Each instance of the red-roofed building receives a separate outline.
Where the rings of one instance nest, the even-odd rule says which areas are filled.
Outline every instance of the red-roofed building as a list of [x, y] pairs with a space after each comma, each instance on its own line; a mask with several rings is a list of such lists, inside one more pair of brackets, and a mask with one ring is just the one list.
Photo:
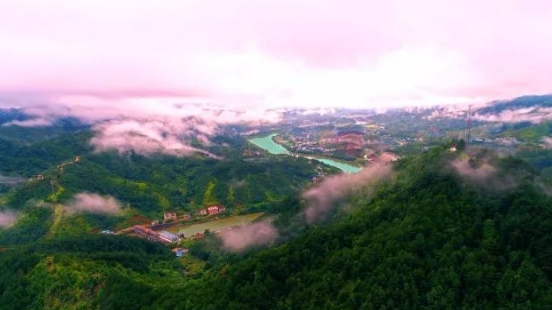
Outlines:
[[207, 207], [207, 211], [208, 215], [216, 215], [225, 212], [226, 208], [224, 206], [218, 205], [215, 205]]
[[174, 212], [165, 212], [163, 216], [163, 220], [165, 221], [172, 220], [177, 220], [177, 214]]
[[204, 209], [200, 209], [196, 211], [196, 215], [204, 216], [208, 215], [208, 211], [205, 207]]

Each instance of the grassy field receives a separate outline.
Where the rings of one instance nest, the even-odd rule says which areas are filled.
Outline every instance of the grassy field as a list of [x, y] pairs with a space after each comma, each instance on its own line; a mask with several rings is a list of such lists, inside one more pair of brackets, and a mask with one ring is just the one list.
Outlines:
[[64, 209], [63, 210], [63, 205], [55, 203], [54, 208], [53, 219], [53, 223], [51, 227], [50, 226], [49, 236], [54, 236], [57, 232], [58, 230], [63, 217]]
[[183, 225], [173, 226], [167, 230], [173, 233], [178, 234], [183, 233], [185, 237], [191, 236], [197, 233], [203, 233], [207, 229], [213, 232], [219, 231], [234, 226], [240, 225], [251, 222], [263, 214], [262, 212], [239, 216], [233, 216], [221, 219], [203, 223], [188, 225]]

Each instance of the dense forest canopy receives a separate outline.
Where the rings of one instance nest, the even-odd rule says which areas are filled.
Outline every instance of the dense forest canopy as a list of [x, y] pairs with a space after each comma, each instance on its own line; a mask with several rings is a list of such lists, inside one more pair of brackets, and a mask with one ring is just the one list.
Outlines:
[[[282, 233], [281, 238], [267, 247], [255, 248], [239, 253], [227, 253], [216, 246], [220, 242], [215, 234], [190, 247], [190, 255], [185, 262], [175, 260], [161, 248], [148, 242], [111, 236], [53, 241], [44, 240], [17, 247], [9, 247], [0, 252], [1, 268], [0, 287], [2, 308], [24, 309], [68, 307], [122, 309], [372, 309], [421, 308], [435, 309], [462, 308], [510, 308], [543, 309], [552, 303], [552, 242], [552, 201], [536, 171], [521, 160], [509, 157], [500, 158], [487, 151], [478, 153], [470, 159], [444, 148], [436, 148], [420, 156], [403, 159], [396, 163], [394, 178], [357, 191], [345, 201], [336, 202], [337, 211], [324, 222], [307, 226], [298, 216], [309, 202], [298, 199], [286, 199], [275, 208], [284, 214], [276, 223], [285, 232], [286, 227], [296, 227], [301, 233]], [[201, 267], [193, 273], [186, 272], [200, 262]]]
[[[225, 205], [227, 215], [266, 211], [287, 197], [299, 192], [318, 175], [336, 173], [337, 169], [303, 158], [265, 155], [261, 157], [243, 158], [242, 151], [248, 142], [243, 138], [233, 135], [214, 137], [210, 150], [222, 155], [224, 159], [215, 159], [197, 155], [181, 157], [159, 154], [141, 155], [131, 151], [123, 153], [112, 151], [96, 152], [90, 144], [90, 140], [94, 133], [88, 129], [77, 128], [71, 133], [58, 133], [36, 140], [23, 140], [12, 137], [0, 139], [0, 176], [13, 183], [0, 183], [0, 211], [16, 214], [18, 219], [15, 225], [0, 230], [0, 245], [24, 243], [41, 238], [71, 235], [79, 235], [107, 229], [115, 230], [124, 228], [139, 220], [143, 222], [163, 219], [163, 212], [176, 212], [180, 215], [187, 213], [192, 215], [198, 210], [210, 205]], [[107, 200], [113, 199], [121, 211], [115, 214], [71, 212], [71, 206], [80, 195], [87, 195], [92, 198], [100, 196]]]
[[[335, 175], [338, 170], [307, 158], [272, 155], [249, 144], [243, 133], [251, 130], [234, 124], [220, 129], [220, 134], [210, 137], [210, 146], [193, 139], [189, 143], [217, 156], [211, 157], [201, 153], [176, 156], [169, 154], [141, 154], [133, 151], [95, 150], [90, 140], [96, 134], [93, 128], [74, 119], [62, 118], [45, 127], [0, 126], [0, 300], [0, 309], [307, 309], [488, 308], [544, 309], [552, 304], [552, 200], [549, 189], [552, 182], [552, 162], [548, 146], [552, 125], [546, 120], [536, 124], [530, 121], [495, 124], [474, 121], [474, 137], [484, 133], [493, 139], [488, 149], [483, 139], [472, 139], [469, 156], [466, 152], [466, 141], [445, 133], [465, 125], [465, 119], [430, 118], [432, 109], [363, 115], [358, 122], [348, 117], [314, 115], [302, 121], [321, 124], [305, 127], [300, 119], [293, 117], [294, 129], [286, 131], [290, 138], [332, 134], [350, 127], [365, 134], [364, 124], [368, 124], [368, 147], [374, 147], [371, 159], [359, 158], [355, 160], [368, 166], [357, 175]], [[242, 247], [228, 247], [223, 233], [206, 230], [202, 240], [184, 240], [177, 246], [190, 250], [184, 257], [176, 257], [167, 245], [129, 237], [98, 234], [103, 229], [119, 230], [162, 218], [164, 212], [195, 215], [198, 210], [210, 205], [225, 205], [223, 217], [262, 212], [254, 223], [242, 226], [242, 233], [254, 235], [267, 226], [271, 237], [247, 243]], [[548, 105], [547, 97], [521, 97], [508, 106], [499, 102], [491, 106], [495, 110]], [[115, 212], [96, 212], [92, 209], [75, 208], [82, 196], [114, 205]], [[27, 120], [19, 110], [2, 111], [2, 123]], [[394, 150], [404, 157], [393, 163], [378, 160], [377, 155]], [[258, 135], [286, 130], [281, 126], [258, 127]], [[311, 210], [322, 214], [312, 218]]]
[[504, 111], [515, 109], [532, 108], [536, 109], [539, 108], [547, 108], [552, 107], [552, 95], [533, 95], [531, 96], [523, 96], [509, 100], [498, 101], [491, 105], [477, 110], [476, 113], [487, 114], [500, 113]]

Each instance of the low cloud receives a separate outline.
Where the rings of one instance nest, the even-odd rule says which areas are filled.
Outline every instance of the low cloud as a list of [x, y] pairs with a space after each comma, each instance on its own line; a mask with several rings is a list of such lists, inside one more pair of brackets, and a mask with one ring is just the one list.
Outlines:
[[541, 141], [546, 147], [551, 148], [552, 148], [552, 137], [543, 137], [541, 140]]
[[151, 120], [178, 121], [189, 118], [201, 119], [206, 122], [221, 125], [242, 123], [255, 124], [279, 122], [282, 118], [282, 111], [262, 106], [253, 107], [249, 104], [236, 104], [218, 102], [214, 99], [190, 97], [157, 97], [153, 96], [137, 97], [127, 96], [127, 97], [83, 95], [65, 95], [27, 94], [7, 95], [0, 92], [0, 107], [14, 107], [22, 109], [25, 114], [35, 119], [53, 120], [60, 117], [73, 117], [90, 124], [111, 120], [131, 119], [144, 121]]
[[473, 118], [473, 111], [488, 106], [488, 103], [484, 102], [488, 99], [484, 98], [475, 98], [470, 100], [468, 104], [443, 105], [437, 106], [432, 108], [431, 114], [426, 117], [426, 119], [431, 120], [440, 118], [463, 119], [467, 118], [470, 107], [471, 105], [472, 116]]
[[495, 155], [485, 154], [477, 154], [472, 158], [476, 158], [476, 163], [471, 163], [466, 159], [457, 159], [452, 161], [451, 164], [459, 174], [463, 178], [467, 181], [475, 184], [480, 188], [487, 190], [505, 190], [513, 188], [519, 185], [521, 180], [534, 177], [533, 171], [528, 167], [521, 165], [513, 169], [509, 165], [503, 166]]
[[489, 164], [487, 159], [480, 159], [481, 162], [476, 166], [478, 167], [473, 167], [467, 159], [461, 159], [459, 158], [451, 162], [451, 164], [460, 175], [469, 179], [473, 181], [485, 181], [495, 174], [496, 168]]
[[11, 226], [16, 222], [17, 218], [16, 214], [14, 212], [8, 211], [0, 211], [0, 227], [3, 228], [7, 228]]
[[506, 110], [496, 114], [475, 114], [474, 119], [483, 121], [496, 122], [506, 122], [510, 123], [525, 122], [527, 121], [535, 123], [539, 123], [543, 121], [552, 119], [552, 108], [532, 107], [528, 107], [530, 108], [525, 108]]
[[85, 212], [102, 214], [115, 215], [120, 213], [121, 209], [120, 203], [114, 198], [110, 196], [101, 196], [97, 194], [84, 193], [76, 194], [66, 207], [71, 214], [71, 212], [78, 213]]
[[19, 177], [12, 177], [4, 176], [0, 175], [0, 184], [9, 185], [14, 185], [25, 182], [26, 180], [25, 178]]
[[50, 126], [54, 123], [52, 119], [42, 118], [32, 118], [34, 119], [22, 120], [23, 121], [18, 120], [14, 120], [6, 123], [1, 126], [10, 126], [31, 127], [45, 127]]
[[96, 135], [89, 141], [96, 151], [116, 150], [120, 153], [132, 151], [142, 155], [163, 154], [178, 156], [188, 156], [194, 154], [199, 154], [214, 158], [219, 157], [207, 151], [189, 145], [184, 141], [190, 141], [194, 138], [204, 145], [209, 145], [210, 141], [208, 137], [212, 135], [216, 132], [216, 125], [210, 124], [194, 119], [177, 121], [159, 120], [142, 121], [134, 120], [117, 120], [105, 122], [95, 126]]
[[344, 198], [362, 187], [373, 184], [391, 175], [392, 171], [392, 165], [388, 164], [374, 164], [355, 174], [342, 174], [329, 177], [323, 180], [321, 184], [306, 191], [302, 196], [310, 202], [304, 213], [307, 223], [312, 223], [324, 219], [331, 210], [336, 202]]
[[[142, 104], [133, 110], [119, 110], [121, 117], [98, 123], [93, 128], [96, 133], [90, 142], [96, 151], [116, 150], [120, 153], [131, 151], [144, 155], [150, 155], [158, 153], [176, 156], [187, 156], [198, 154], [209, 157], [219, 159], [219, 156], [192, 144], [194, 142], [207, 146], [212, 144], [211, 140], [220, 130], [220, 126], [230, 124], [244, 124], [257, 125], [261, 123], [273, 123], [281, 120], [281, 112], [251, 109], [243, 111], [213, 107], [209, 107], [204, 104], [169, 104], [165, 103], [152, 110], [151, 105]], [[127, 106], [123, 105], [121, 109]]]
[[227, 250], [233, 252], [238, 252], [250, 246], [270, 243], [278, 237], [278, 232], [275, 226], [273, 225], [271, 220], [268, 219], [258, 222], [247, 224], [224, 231], [219, 234], [219, 236], [223, 243], [223, 247]]
[[[310, 202], [304, 213], [307, 223], [311, 223], [323, 219], [331, 209], [334, 203], [366, 185], [374, 184], [382, 179], [391, 175], [392, 167], [390, 164], [375, 164], [364, 169], [360, 172], [355, 174], [342, 174], [326, 178], [320, 185], [306, 191], [302, 196]], [[267, 244], [275, 240], [279, 235], [279, 231], [273, 224], [271, 219], [267, 219], [262, 221], [243, 225], [229, 230], [222, 231], [218, 236], [222, 241], [224, 249], [231, 252], [238, 252], [252, 245], [258, 245]]]
[[[33, 119], [22, 121], [13, 121], [4, 125], [33, 126], [47, 126], [60, 117], [74, 117], [87, 124], [91, 124], [95, 134], [91, 141], [92, 146], [98, 151], [115, 150], [121, 153], [132, 151], [145, 155], [160, 153], [175, 156], [188, 156], [194, 154], [199, 154], [217, 159], [216, 155], [200, 147], [212, 145], [211, 138], [219, 133], [221, 126], [233, 124], [256, 125], [279, 122], [282, 118], [282, 111], [269, 110], [265, 107], [257, 108], [224, 105], [195, 98], [177, 97], [122, 97], [68, 96], [48, 97], [21, 95], [22, 98], [5, 98], [8, 102], [12, 101]], [[2, 94], [0, 94], [0, 107], [2, 103]]]

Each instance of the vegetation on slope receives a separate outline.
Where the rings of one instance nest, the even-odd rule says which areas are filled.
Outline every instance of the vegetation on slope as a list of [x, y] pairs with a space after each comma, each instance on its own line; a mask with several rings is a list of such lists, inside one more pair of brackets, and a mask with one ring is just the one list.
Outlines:
[[[124, 224], [134, 216], [144, 216], [150, 219], [160, 219], [163, 212], [172, 211], [193, 213], [199, 209], [212, 204], [224, 204], [229, 213], [257, 212], [267, 210], [286, 197], [298, 192], [316, 176], [319, 170], [328, 173], [335, 171], [318, 163], [301, 158], [270, 156], [246, 161], [238, 157], [242, 138], [224, 138], [225, 143], [233, 142], [225, 153], [228, 157], [222, 160], [194, 157], [179, 158], [159, 155], [147, 157], [131, 153], [122, 155], [115, 152], [94, 153], [88, 143], [91, 133], [86, 131], [78, 134], [66, 135], [31, 143], [0, 139], [0, 159], [3, 163], [0, 173], [26, 176], [27, 181], [0, 196], [0, 211], [7, 208], [17, 211], [22, 217], [14, 227], [0, 231], [0, 244], [26, 243], [32, 235], [31, 241], [46, 234], [50, 237], [60, 234], [80, 234], [100, 229], [113, 229]], [[64, 217], [59, 204], [70, 204], [75, 195], [84, 192], [115, 197], [126, 211], [118, 217], [103, 215], [78, 214]], [[34, 214], [51, 214], [51, 220], [47, 219], [34, 227], [25, 223], [34, 219]]]
[[46, 170], [55, 167], [62, 162], [67, 160], [71, 160], [77, 155], [81, 155], [91, 152], [92, 148], [88, 145], [88, 141], [91, 136], [91, 132], [83, 131], [84, 132], [63, 134], [50, 139], [42, 139], [29, 143], [24, 141], [16, 140], [4, 135], [0, 135], [0, 166], [0, 175], [13, 175], [25, 177], [29, 177], [41, 173]]
[[[0, 309], [95, 309], [106, 308], [102, 303], [110, 303], [107, 308], [116, 309], [119, 302], [128, 303], [146, 303], [138, 284], [131, 290], [125, 290], [128, 283], [143, 281], [160, 282], [166, 277], [179, 276], [179, 264], [172, 259], [171, 253], [165, 246], [135, 238], [104, 236], [91, 236], [83, 239], [73, 239], [37, 242], [32, 245], [9, 249], [0, 252]], [[129, 278], [134, 279], [127, 283]], [[139, 304], [134, 308], [140, 308]]]
[[498, 101], [491, 105], [477, 110], [476, 112], [482, 114], [495, 114], [500, 113], [504, 111], [517, 109], [536, 108], [534, 109], [543, 108], [547, 108], [552, 107], [552, 95], [530, 95], [528, 96], [523, 96], [516, 98], [512, 100]]
[[[237, 264], [222, 267], [210, 273], [210, 283], [192, 294], [193, 305], [198, 308], [223, 308], [225, 304], [234, 309], [322, 309], [374, 309], [419, 308], [439, 309], [458, 308], [543, 308], [552, 303], [552, 274], [550, 238], [552, 231], [552, 200], [531, 180], [535, 177], [523, 162], [510, 159], [499, 160], [493, 164], [499, 169], [494, 178], [515, 174], [520, 183], [514, 184], [495, 179], [486, 181], [490, 186], [460, 177], [455, 171], [444, 166], [449, 161], [439, 153], [430, 153], [421, 158], [400, 162], [397, 182], [382, 186], [374, 198], [360, 192], [350, 201], [358, 208], [337, 223], [324, 227], [314, 227], [305, 234], [281, 246], [253, 254]], [[205, 295], [216, 293], [222, 298], [210, 301]], [[208, 287], [213, 290], [202, 294]]]
[[[348, 201], [350, 211], [336, 214], [331, 222], [311, 226], [299, 235], [270, 248], [251, 250], [241, 254], [209, 253], [201, 252], [218, 243], [214, 236], [192, 248], [192, 253], [208, 259], [205, 269], [194, 276], [183, 276], [172, 259], [165, 259], [142, 249], [148, 244], [135, 244], [122, 250], [116, 246], [106, 247], [85, 241], [91, 248], [70, 250], [51, 242], [1, 252], [0, 290], [2, 298], [13, 298], [18, 300], [1, 300], [0, 305], [8, 309], [14, 304], [20, 309], [39, 307], [47, 308], [158, 309], [377, 309], [422, 308], [428, 309], [475, 308], [491, 309], [502, 308], [541, 309], [552, 304], [552, 239], [552, 199], [543, 192], [536, 181], [538, 177], [528, 165], [514, 158], [499, 159], [481, 154], [480, 160], [468, 162], [470, 170], [459, 173], [451, 164], [466, 161], [456, 155], [439, 150], [433, 150], [421, 156], [402, 160], [396, 165], [397, 173], [395, 179], [379, 186], [376, 191], [367, 189], [357, 192]], [[69, 298], [70, 287], [80, 297], [79, 301]], [[61, 263], [60, 269], [52, 268], [50, 260]], [[289, 225], [298, 217], [288, 216]], [[470, 173], [482, 169], [490, 169], [484, 173]], [[85, 263], [78, 266], [74, 263], [77, 258]], [[128, 251], [141, 255], [116, 254]], [[75, 240], [65, 243], [69, 248]], [[131, 240], [120, 241], [122, 246]]]

